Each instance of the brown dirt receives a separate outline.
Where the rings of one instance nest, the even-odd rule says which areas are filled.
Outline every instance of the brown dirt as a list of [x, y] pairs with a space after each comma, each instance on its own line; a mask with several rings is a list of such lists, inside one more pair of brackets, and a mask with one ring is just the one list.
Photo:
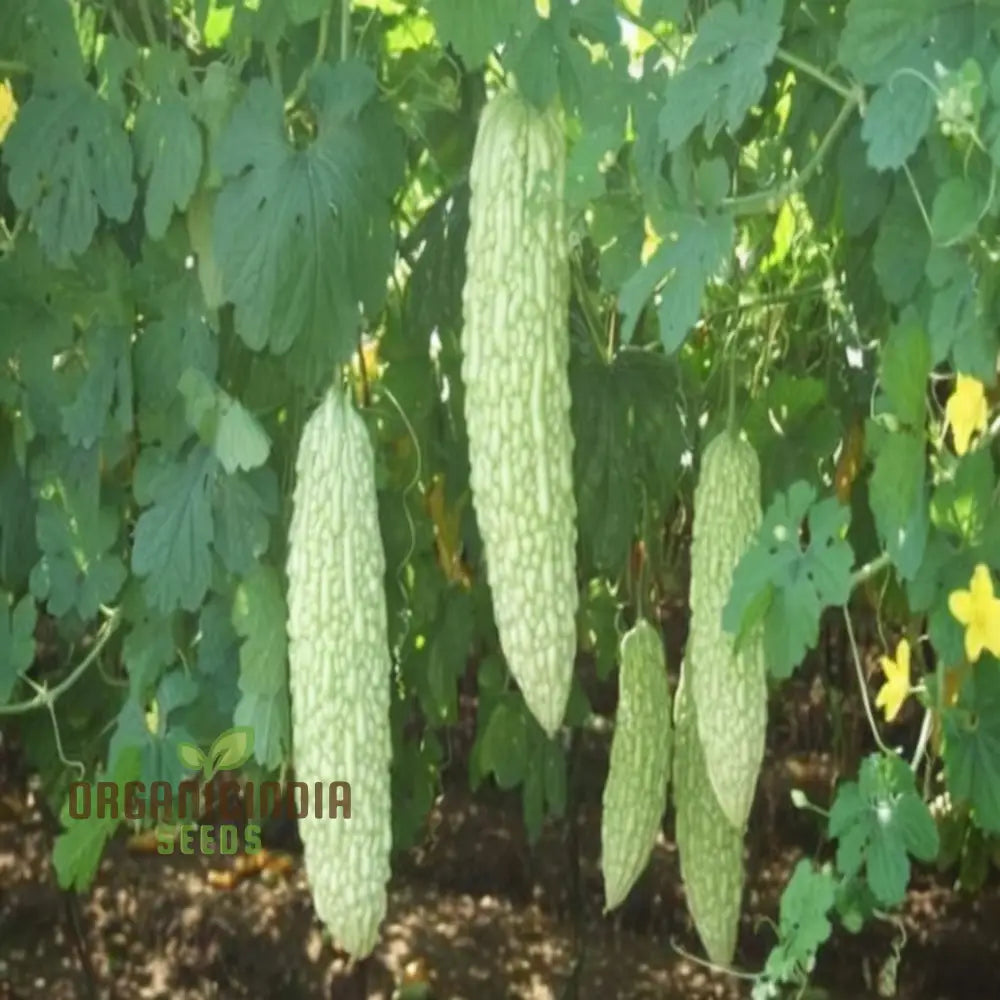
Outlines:
[[[406, 966], [418, 960], [429, 970], [435, 1000], [510, 998], [671, 998], [727, 1000], [750, 995], [747, 981], [712, 973], [675, 950], [700, 951], [684, 907], [669, 823], [646, 873], [619, 914], [602, 917], [598, 855], [600, 793], [606, 750], [598, 736], [589, 736], [579, 752], [576, 839], [569, 823], [550, 823], [533, 852], [524, 840], [518, 797], [492, 792], [471, 796], [456, 775], [435, 807], [424, 844], [398, 859], [382, 942], [373, 960], [349, 975], [320, 935], [299, 864], [289, 878], [247, 880], [230, 892], [212, 887], [208, 872], [227, 860], [132, 854], [120, 838], [108, 849], [93, 889], [78, 901], [80, 929], [101, 1000], [226, 1000], [282, 998], [389, 999]], [[54, 885], [49, 862], [51, 840], [36, 812], [29, 808], [20, 816], [0, 813], [0, 999], [89, 1000], [88, 977], [83, 974], [64, 897]], [[995, 878], [971, 901], [952, 892], [947, 878], [921, 873], [902, 913], [908, 938], [899, 972], [900, 1000], [945, 1000], [1000, 996], [1000, 889]], [[823, 754], [799, 753], [768, 759], [753, 822], [748, 848], [750, 873], [737, 963], [750, 971], [761, 967], [772, 937], [764, 917], [775, 918], [782, 885], [795, 861], [820, 846], [813, 819], [789, 806], [788, 788], [805, 786], [816, 801], [827, 801], [832, 764]], [[891, 952], [892, 928], [878, 923], [854, 938], [840, 929], [820, 956], [813, 995], [843, 1000], [873, 996], [866, 987]], [[578, 889], [573, 864], [574, 840], [579, 859]]]

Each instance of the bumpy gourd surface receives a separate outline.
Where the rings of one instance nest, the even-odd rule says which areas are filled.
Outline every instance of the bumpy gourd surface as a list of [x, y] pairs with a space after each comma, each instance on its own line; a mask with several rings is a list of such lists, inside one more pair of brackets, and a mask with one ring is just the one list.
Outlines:
[[386, 883], [390, 875], [391, 823], [390, 771], [391, 743], [389, 715], [391, 670], [383, 580], [385, 561], [377, 514], [373, 453], [364, 423], [341, 393], [332, 390], [305, 425], [299, 445], [293, 515], [289, 532], [288, 591], [289, 676], [296, 780], [307, 782], [349, 781], [351, 789], [351, 818], [317, 818], [312, 812], [298, 824], [305, 851], [305, 866], [315, 908], [337, 944], [357, 959], [373, 950], [386, 909]]
[[619, 675], [619, 698], [610, 756], [610, 767], [603, 794], [601, 838], [601, 865], [605, 891], [605, 910], [613, 909], [623, 901], [645, 868], [659, 831], [667, 797], [672, 739], [670, 695], [661, 636], [647, 621], [640, 621], [624, 637], [621, 644], [621, 663]]
[[733, 639], [722, 630], [722, 616], [731, 588], [733, 572], [761, 523], [760, 466], [752, 446], [725, 430], [705, 447], [695, 493], [690, 586], [690, 630], [687, 658], [692, 697], [697, 709], [698, 729], [711, 783], [730, 824], [743, 829], [748, 817], [763, 756], [767, 717], [766, 669], [762, 636], [759, 630], [747, 638], [737, 655], [733, 654]]
[[714, 963], [728, 966], [733, 958], [738, 932], [744, 876], [742, 829], [732, 825], [721, 808], [710, 783], [697, 731], [696, 711], [688, 690], [685, 667], [675, 697], [674, 731], [673, 790], [676, 812], [675, 831], [687, 905], [707, 954]]
[[513, 92], [496, 96], [482, 112], [470, 173], [471, 196], [466, 279], [463, 295], [462, 367], [473, 501], [485, 549], [488, 577], [502, 650], [530, 710], [550, 736], [562, 722], [569, 692], [576, 647], [575, 617], [578, 597], [575, 571], [576, 515], [572, 475], [573, 440], [570, 421], [568, 304], [569, 278], [563, 199], [565, 149], [561, 123], [556, 112], [539, 113]]

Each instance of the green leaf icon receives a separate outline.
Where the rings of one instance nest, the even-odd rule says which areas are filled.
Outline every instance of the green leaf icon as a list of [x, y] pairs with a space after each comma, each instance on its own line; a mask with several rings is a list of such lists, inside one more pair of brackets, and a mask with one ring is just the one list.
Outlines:
[[248, 760], [253, 752], [254, 738], [253, 729], [244, 726], [231, 729], [221, 734], [214, 742], [209, 752], [211, 760], [211, 770], [213, 774], [219, 770], [232, 770], [238, 768]]
[[184, 742], [177, 743], [177, 750], [178, 756], [182, 764], [186, 769], [196, 771], [202, 770], [207, 762], [207, 757], [198, 746], [192, 743]]

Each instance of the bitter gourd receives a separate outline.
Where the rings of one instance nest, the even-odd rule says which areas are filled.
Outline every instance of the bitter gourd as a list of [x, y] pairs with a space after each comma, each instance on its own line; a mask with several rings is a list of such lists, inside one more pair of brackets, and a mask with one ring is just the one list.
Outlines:
[[696, 709], [689, 690], [686, 663], [682, 668], [674, 703], [673, 791], [675, 807], [675, 832], [687, 906], [708, 956], [716, 964], [727, 965], [732, 961], [737, 938], [744, 880], [743, 847], [743, 830], [733, 826], [719, 804], [709, 780], [698, 734]]
[[562, 722], [569, 693], [576, 647], [575, 617], [578, 599], [575, 565], [576, 513], [572, 474], [573, 439], [570, 421], [568, 302], [569, 273], [564, 201], [565, 148], [561, 117], [554, 108], [541, 113], [513, 90], [494, 96], [481, 115], [470, 171], [470, 224], [466, 248], [467, 273], [463, 291], [462, 367], [473, 504], [484, 546], [487, 575], [501, 647], [530, 711], [550, 736]]
[[391, 666], [383, 579], [386, 562], [379, 527], [372, 446], [364, 422], [340, 391], [332, 389], [307, 421], [299, 442], [293, 512], [289, 531], [288, 596], [289, 679], [295, 776], [312, 790], [315, 782], [347, 781], [350, 786], [351, 817], [316, 815], [311, 796], [309, 814], [298, 822], [304, 848], [306, 872], [316, 911], [337, 944], [356, 959], [372, 952], [386, 908], [386, 884], [390, 875], [391, 825], [390, 770], [391, 755], [390, 710]]
[[605, 893], [605, 910], [613, 909], [623, 901], [645, 868], [660, 829], [667, 799], [672, 739], [670, 695], [661, 635], [646, 620], [641, 620], [623, 637], [620, 648], [619, 697], [611, 748], [609, 772], [603, 791], [601, 834], [601, 864]]
[[730, 593], [734, 571], [761, 523], [760, 466], [752, 445], [725, 429], [705, 447], [695, 493], [691, 549], [690, 628], [687, 655], [691, 697], [697, 710], [698, 730], [712, 787], [730, 824], [742, 830], [746, 825], [762, 761], [767, 723], [766, 667], [762, 635], [758, 629], [746, 637], [739, 651], [734, 653], [733, 638], [722, 629], [722, 615]]

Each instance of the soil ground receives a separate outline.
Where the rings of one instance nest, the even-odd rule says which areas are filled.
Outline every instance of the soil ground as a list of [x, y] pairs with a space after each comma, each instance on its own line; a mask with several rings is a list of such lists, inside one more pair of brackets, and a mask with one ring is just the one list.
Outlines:
[[[289, 877], [248, 879], [230, 891], [214, 888], [209, 873], [227, 860], [133, 854], [120, 839], [110, 845], [91, 893], [79, 899], [79, 925], [101, 1000], [204, 1000], [353, 997], [388, 1000], [405, 967], [418, 961], [427, 971], [437, 1000], [505, 998], [735, 998], [749, 995], [747, 982], [710, 972], [674, 949], [700, 952], [681, 894], [676, 851], [667, 828], [648, 869], [620, 913], [610, 918], [600, 915], [599, 811], [603, 747], [583, 748], [581, 758], [595, 776], [578, 809], [579, 903], [571, 899], [573, 879], [566, 825], [550, 824], [533, 852], [525, 842], [517, 796], [469, 794], [458, 780], [449, 783], [434, 810], [426, 843], [398, 859], [382, 943], [362, 974], [348, 975], [320, 935], [299, 863]], [[0, 999], [89, 999], [88, 977], [83, 973], [63, 895], [55, 887], [49, 864], [51, 841], [38, 816], [29, 810], [15, 821], [0, 822]], [[994, 878], [974, 900], [952, 892], [949, 879], [922, 872], [902, 914], [908, 938], [899, 970], [897, 996], [905, 1000], [997, 997], [1000, 993], [1000, 888]], [[817, 788], [828, 781], [829, 761], [820, 755], [769, 761], [755, 820], [768, 823], [767, 835], [750, 838], [749, 876], [738, 961], [747, 970], [761, 967], [771, 934], [760, 916], [775, 916], [782, 886], [796, 860], [817, 848], [815, 825], [787, 804], [791, 785]], [[878, 995], [867, 987], [891, 951], [893, 928], [876, 925], [855, 938], [838, 929], [817, 964], [815, 995], [844, 1000]], [[575, 994], [568, 988], [575, 967]]]
[[[389, 1000], [408, 966], [426, 970], [434, 1000], [609, 1000], [631, 998], [718, 1000], [750, 996], [748, 981], [712, 972], [682, 952], [702, 954], [685, 908], [669, 812], [649, 866], [621, 910], [603, 917], [599, 868], [600, 802], [607, 762], [607, 735], [587, 732], [576, 746], [568, 818], [548, 823], [533, 849], [524, 835], [519, 795], [486, 789], [470, 795], [465, 775], [470, 731], [456, 731], [452, 759], [421, 845], [396, 858], [383, 939], [374, 957], [360, 969], [347, 971], [320, 935], [297, 854], [290, 875], [247, 879], [231, 890], [217, 888], [216, 877], [233, 859], [135, 854], [120, 837], [108, 847], [92, 891], [75, 899], [57, 890], [51, 870], [51, 835], [23, 786], [0, 788], [0, 1000], [327, 1000]], [[866, 740], [858, 706], [843, 698], [835, 709], [825, 692], [856, 690], [856, 683], [815, 667], [782, 693], [779, 706], [796, 706], [794, 719], [772, 715], [768, 749], [747, 841], [748, 878], [736, 965], [750, 971], [761, 969], [771, 943], [781, 890], [799, 858], [829, 856], [817, 816], [793, 808], [788, 791], [804, 788], [811, 800], [827, 806], [838, 774], [854, 775]], [[954, 873], [918, 870], [900, 917], [907, 938], [898, 969], [896, 996], [902, 1000], [976, 1000], [1000, 997], [1000, 879], [994, 871], [974, 898], [953, 890]], [[809, 999], [846, 1000], [876, 997], [879, 971], [892, 954], [896, 927], [876, 922], [854, 937], [839, 927], [820, 955]], [[595, 705], [609, 696], [598, 687], [589, 692]], [[827, 662], [846, 662], [836, 649]], [[819, 751], [836, 746], [840, 759]], [[895, 728], [894, 737], [920, 723]]]

